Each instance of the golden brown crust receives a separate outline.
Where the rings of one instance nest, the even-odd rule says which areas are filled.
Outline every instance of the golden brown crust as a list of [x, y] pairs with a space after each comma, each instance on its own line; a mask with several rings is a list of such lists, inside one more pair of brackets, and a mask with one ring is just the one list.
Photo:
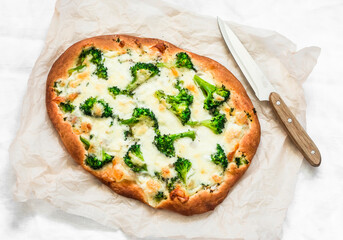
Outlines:
[[84, 164], [85, 156], [86, 152], [77, 134], [74, 133], [70, 124], [64, 120], [54, 99], [57, 97], [53, 88], [54, 82], [61, 78], [67, 77], [67, 71], [75, 65], [75, 61], [83, 48], [93, 46], [105, 50], [125, 50], [125, 48], [142, 49], [142, 47], [148, 47], [155, 51], [159, 52], [163, 55], [170, 56], [182, 51], [187, 52], [195, 65], [202, 70], [211, 72], [214, 78], [231, 91], [231, 102], [235, 108], [240, 111], [245, 111], [251, 115], [249, 123], [251, 129], [243, 136], [236, 151], [244, 153], [246, 157], [249, 161], [249, 165], [244, 165], [237, 168], [235, 164], [230, 164], [229, 169], [226, 173], [226, 180], [214, 191], [206, 190], [202, 190], [190, 197], [185, 196], [169, 198], [161, 202], [156, 208], [160, 208], [172, 210], [185, 215], [190, 215], [202, 213], [212, 210], [224, 200], [232, 186], [235, 184], [248, 168], [259, 144], [260, 138], [260, 125], [252, 104], [242, 84], [234, 77], [232, 73], [219, 63], [209, 58], [192, 53], [179, 48], [165, 41], [157, 39], [141, 38], [124, 35], [107, 35], [86, 39], [76, 43], [66, 50], [56, 61], [53, 65], [48, 75], [46, 93], [46, 104], [48, 114], [53, 124], [60, 136], [67, 150], [75, 160], [86, 170], [94, 175], [109, 186], [114, 191], [119, 194], [142, 201], [146, 203], [147, 201], [142, 189], [132, 181], [126, 180], [118, 181], [106, 178], [106, 170], [94, 171]]

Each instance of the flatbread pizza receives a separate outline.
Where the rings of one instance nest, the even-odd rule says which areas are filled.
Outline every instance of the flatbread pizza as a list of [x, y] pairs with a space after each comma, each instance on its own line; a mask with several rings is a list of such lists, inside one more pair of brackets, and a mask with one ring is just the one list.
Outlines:
[[47, 79], [46, 98], [47, 112], [65, 147], [75, 161], [118, 194], [138, 200], [154, 208], [167, 209], [186, 215], [203, 213], [213, 209], [223, 201], [232, 187], [249, 167], [260, 141], [260, 125], [254, 108], [244, 88], [231, 72], [216, 61], [179, 48], [165, 41], [124, 35], [109, 35], [90, 38], [76, 43], [66, 50], [53, 64]]

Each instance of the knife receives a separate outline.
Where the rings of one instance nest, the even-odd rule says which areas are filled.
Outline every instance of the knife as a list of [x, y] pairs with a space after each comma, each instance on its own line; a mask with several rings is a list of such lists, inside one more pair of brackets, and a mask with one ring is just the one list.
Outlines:
[[319, 150], [285, 103], [266, 77], [237, 37], [233, 32], [228, 25], [226, 25], [218, 16], [217, 20], [220, 31], [225, 42], [236, 62], [253, 89], [257, 98], [261, 101], [270, 101], [271, 106], [287, 133], [304, 157], [312, 166], [317, 167], [321, 164], [321, 156]]

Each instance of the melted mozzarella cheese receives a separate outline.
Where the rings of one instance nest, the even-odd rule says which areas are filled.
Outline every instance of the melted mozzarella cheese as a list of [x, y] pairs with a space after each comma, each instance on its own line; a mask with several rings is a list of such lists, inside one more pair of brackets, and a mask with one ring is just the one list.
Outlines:
[[[177, 80], [181, 80], [183, 87], [187, 88], [194, 97], [191, 107], [191, 121], [200, 121], [213, 118], [203, 107], [205, 97], [193, 80], [195, 71], [186, 69], [171, 69], [162, 67], [159, 74], [151, 78], [136, 89], [132, 98], [125, 95], [119, 95], [114, 97], [109, 93], [108, 88], [115, 86], [123, 90], [132, 80], [130, 68], [138, 61], [153, 62], [148, 49], [144, 49], [146, 54], [133, 51], [129, 51], [121, 53], [110, 51], [104, 53], [104, 63], [108, 73], [108, 80], [100, 79], [93, 73], [97, 68], [94, 64], [88, 63], [87, 67], [78, 72], [74, 72], [66, 79], [59, 79], [57, 89], [65, 99], [74, 92], [78, 94], [72, 102], [76, 109], [71, 113], [64, 113], [68, 120], [74, 119], [73, 127], [76, 132], [81, 132], [83, 137], [89, 140], [91, 145], [89, 152], [94, 154], [101, 158], [101, 154], [105, 152], [117, 158], [115, 167], [122, 174], [115, 179], [135, 178], [136, 182], [144, 191], [151, 206], [158, 204], [154, 198], [157, 192], [161, 191], [168, 195], [166, 183], [156, 178], [156, 173], [160, 173], [165, 178], [171, 178], [178, 175], [173, 166], [178, 157], [186, 158], [192, 163], [191, 168], [186, 177], [185, 189], [189, 195], [193, 195], [205, 186], [209, 186], [213, 189], [224, 180], [222, 167], [215, 164], [211, 161], [211, 155], [215, 153], [218, 144], [225, 149], [226, 154], [234, 150], [236, 145], [249, 127], [245, 124], [238, 124], [235, 116], [225, 115], [229, 117], [222, 134], [216, 135], [209, 129], [202, 126], [192, 127], [185, 125], [155, 97], [155, 92], [161, 90], [170, 95], [177, 95], [178, 91], [175, 86]], [[176, 140], [174, 144], [176, 153], [175, 157], [167, 157], [157, 149], [153, 142], [156, 134], [151, 125], [144, 121], [132, 126], [133, 138], [124, 139], [125, 131], [129, 130], [128, 126], [122, 124], [115, 118], [100, 118], [104, 106], [98, 104], [92, 110], [94, 116], [85, 116], [78, 107], [91, 97], [95, 97], [99, 100], [104, 100], [112, 109], [113, 113], [121, 119], [126, 119], [130, 118], [135, 107], [145, 107], [151, 109], [158, 121], [161, 134], [175, 134], [191, 130], [196, 132], [196, 137], [193, 142], [189, 137]], [[141, 173], [135, 173], [124, 163], [123, 159], [128, 150], [135, 142], [139, 143], [144, 160], [147, 165], [147, 172]], [[207, 82], [215, 84], [213, 77], [209, 72], [203, 72], [199, 70], [197, 74]], [[83, 133], [81, 127], [82, 122], [88, 122], [91, 129]], [[223, 113], [229, 107], [226, 102], [219, 110]], [[133, 162], [142, 162], [131, 155]]]

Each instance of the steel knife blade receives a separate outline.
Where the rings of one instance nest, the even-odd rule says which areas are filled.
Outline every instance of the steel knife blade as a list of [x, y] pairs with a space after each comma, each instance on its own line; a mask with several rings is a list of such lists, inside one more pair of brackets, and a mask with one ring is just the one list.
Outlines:
[[239, 39], [227, 24], [218, 17], [218, 25], [223, 38], [234, 59], [254, 91], [257, 98], [261, 101], [269, 101], [275, 113], [282, 124], [284, 126], [287, 133], [293, 141], [295, 145], [311, 165], [316, 167], [320, 165], [321, 161], [321, 156], [319, 150], [312, 140], [290, 110], [264, 74], [240, 41]]

